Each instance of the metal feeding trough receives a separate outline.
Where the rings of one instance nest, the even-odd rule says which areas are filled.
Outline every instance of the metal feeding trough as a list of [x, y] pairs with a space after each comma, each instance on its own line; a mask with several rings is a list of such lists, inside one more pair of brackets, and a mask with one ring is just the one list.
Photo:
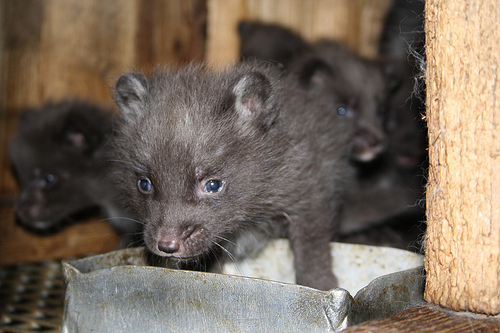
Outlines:
[[62, 262], [67, 287], [62, 332], [303, 332], [336, 332], [356, 323], [385, 317], [422, 303], [423, 283], [422, 256], [406, 251], [389, 248], [333, 243], [331, 247], [334, 258], [334, 270], [339, 280], [340, 288], [324, 291], [293, 284], [294, 271], [288, 241], [280, 239], [271, 242], [259, 256], [245, 262], [226, 264], [223, 269], [224, 274], [217, 274], [146, 266], [145, 252], [143, 248], [126, 249], [83, 259]]

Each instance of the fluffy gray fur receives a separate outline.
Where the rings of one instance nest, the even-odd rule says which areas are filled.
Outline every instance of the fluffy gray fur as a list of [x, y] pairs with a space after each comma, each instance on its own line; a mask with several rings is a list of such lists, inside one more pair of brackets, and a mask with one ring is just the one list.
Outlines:
[[[350, 110], [350, 116], [355, 124], [356, 130], [352, 138], [354, 142], [351, 156], [356, 162], [369, 163], [381, 155], [387, 147], [387, 139], [383, 127], [384, 107], [390, 94], [391, 77], [386, 76], [386, 64], [375, 63], [357, 55], [341, 43], [330, 40], [324, 40], [314, 43], [308, 43], [298, 34], [280, 25], [246, 21], [242, 21], [239, 25], [240, 47], [241, 59], [258, 59], [268, 61], [276, 61], [283, 65], [294, 76], [297, 70], [303, 71], [302, 64], [314, 58], [325, 63], [330, 69], [333, 79], [339, 88], [343, 89], [343, 95], [350, 95], [350, 102], [346, 105]], [[330, 93], [336, 94], [337, 90]]]
[[[122, 161], [116, 171], [123, 192], [128, 194], [128, 202], [145, 226], [144, 235], [148, 250], [159, 256], [189, 260], [220, 253], [238, 259], [253, 255], [264, 246], [270, 237], [288, 235], [294, 252], [297, 283], [321, 289], [330, 289], [337, 285], [332, 270], [329, 243], [332, 234], [338, 225], [344, 193], [352, 173], [348, 161], [352, 123], [336, 111], [344, 105], [334, 94], [324, 94], [322, 81], [310, 76], [311, 87], [300, 84], [297, 78], [285, 77], [268, 65], [251, 62], [238, 65], [216, 73], [200, 65], [158, 70], [148, 80], [141, 72], [127, 74], [118, 79], [114, 98], [122, 111], [122, 120], [116, 140], [117, 160]], [[209, 192], [206, 187], [213, 179], [221, 184], [220, 190]]]

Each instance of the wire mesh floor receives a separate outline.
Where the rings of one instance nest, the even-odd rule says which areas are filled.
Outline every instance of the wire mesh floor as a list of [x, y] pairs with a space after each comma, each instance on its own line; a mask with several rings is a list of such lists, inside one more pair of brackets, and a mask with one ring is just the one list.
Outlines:
[[15, 332], [60, 332], [61, 328], [65, 290], [60, 262], [46, 261], [41, 263], [31, 264], [20, 264], [8, 267], [0, 267], [0, 333]]

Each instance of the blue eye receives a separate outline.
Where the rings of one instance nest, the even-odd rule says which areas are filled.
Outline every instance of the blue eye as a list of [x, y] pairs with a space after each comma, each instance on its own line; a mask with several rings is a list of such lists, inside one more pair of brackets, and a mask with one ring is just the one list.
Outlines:
[[56, 179], [55, 175], [49, 174], [45, 176], [41, 181], [42, 186], [48, 186], [54, 183], [55, 183]]
[[339, 115], [343, 115], [347, 114], [348, 110], [347, 108], [343, 107], [339, 107], [337, 110], [337, 111]]
[[152, 186], [151, 181], [147, 178], [142, 178], [138, 180], [138, 188], [141, 193], [145, 194], [149, 194], [152, 190]]
[[210, 193], [215, 193], [221, 191], [221, 190], [223, 186], [223, 182], [219, 180], [209, 180], [205, 185], [204, 190], [205, 192]]

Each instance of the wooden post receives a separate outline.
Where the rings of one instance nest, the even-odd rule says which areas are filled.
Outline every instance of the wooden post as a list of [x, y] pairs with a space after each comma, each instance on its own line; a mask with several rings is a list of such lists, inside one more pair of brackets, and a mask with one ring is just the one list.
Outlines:
[[424, 297], [427, 301], [457, 310], [464, 310], [492, 315], [500, 313], [500, 107], [500, 6], [494, 0], [445, 0], [426, 0], [427, 92], [427, 116], [429, 128], [429, 178], [427, 190], [427, 208], [428, 228], [425, 265], [427, 277]]

